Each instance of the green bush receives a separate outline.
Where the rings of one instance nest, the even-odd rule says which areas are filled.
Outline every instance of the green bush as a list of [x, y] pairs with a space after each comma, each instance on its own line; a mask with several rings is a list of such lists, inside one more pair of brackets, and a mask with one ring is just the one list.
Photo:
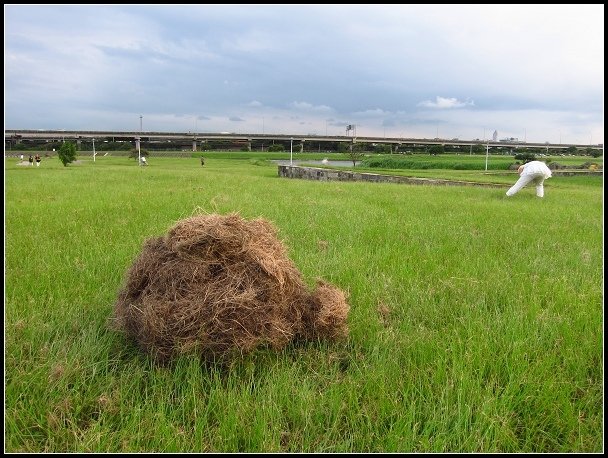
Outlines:
[[62, 163], [64, 167], [75, 160], [77, 156], [76, 144], [68, 141], [63, 143], [59, 149], [57, 154]]

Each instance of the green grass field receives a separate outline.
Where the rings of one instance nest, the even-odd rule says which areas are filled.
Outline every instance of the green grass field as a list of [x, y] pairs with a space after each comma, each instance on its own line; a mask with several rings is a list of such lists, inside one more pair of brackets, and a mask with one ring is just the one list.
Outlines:
[[[230, 159], [220, 154], [207, 154], [204, 168], [197, 158], [150, 157], [148, 168], [122, 157], [82, 158], [65, 168], [57, 158], [44, 158], [40, 167], [19, 167], [15, 158], [5, 158], [5, 452], [603, 452], [603, 176], [553, 177], [545, 182], [545, 199], [536, 199], [533, 186], [508, 199], [504, 193], [516, 180], [516, 174], [486, 175], [479, 171], [418, 170], [413, 176], [464, 177], [504, 183], [504, 189], [474, 187], [325, 182], [279, 178], [276, 166], [253, 154]], [[224, 368], [201, 364], [195, 356], [183, 356], [171, 367], [157, 367], [128, 340], [107, 326], [125, 274], [147, 238], [164, 234], [177, 220], [199, 213], [239, 213], [246, 218], [263, 217], [275, 223], [292, 259], [311, 287], [318, 276], [349, 292], [349, 339], [338, 343], [321, 342], [293, 345], [281, 352], [261, 349]]]

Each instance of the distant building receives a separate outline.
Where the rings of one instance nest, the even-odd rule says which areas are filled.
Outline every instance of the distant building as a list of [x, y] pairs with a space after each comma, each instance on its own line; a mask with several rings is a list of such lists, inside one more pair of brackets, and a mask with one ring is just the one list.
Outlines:
[[492, 140], [495, 142], [496, 142], [498, 137], [498, 133], [496, 129], [493, 134]]

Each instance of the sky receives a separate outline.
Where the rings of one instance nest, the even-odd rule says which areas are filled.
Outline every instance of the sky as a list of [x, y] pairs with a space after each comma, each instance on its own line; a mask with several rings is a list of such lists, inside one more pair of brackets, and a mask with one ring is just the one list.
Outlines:
[[[577, 144], [604, 144], [604, 4], [547, 5], [401, 5], [239, 4], [195, 5], [4, 5], [4, 99], [5, 129], [55, 129], [104, 131], [213, 132], [376, 136], [380, 137], [470, 139], [515, 138], [520, 141]], [[347, 133], [346, 125], [356, 126]]]

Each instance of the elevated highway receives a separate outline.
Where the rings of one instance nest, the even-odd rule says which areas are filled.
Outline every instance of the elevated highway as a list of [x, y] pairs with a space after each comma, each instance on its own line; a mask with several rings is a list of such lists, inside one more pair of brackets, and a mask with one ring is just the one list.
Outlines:
[[317, 143], [332, 142], [387, 144], [393, 145], [397, 148], [430, 145], [472, 146], [479, 145], [490, 148], [505, 147], [516, 149], [525, 148], [565, 149], [570, 147], [583, 148], [603, 149], [603, 145], [538, 143], [533, 142], [449, 139], [435, 138], [431, 139], [423, 138], [345, 136], [285, 134], [251, 134], [200, 132], [160, 132], [144, 131], [140, 132], [126, 131], [83, 131], [61, 130], [27, 130], [5, 129], [5, 146], [27, 141], [59, 141], [70, 140], [78, 142], [85, 141], [118, 141], [141, 142], [167, 141], [192, 142], [193, 150], [197, 149], [197, 144], [212, 141], [222, 140], [247, 143], [250, 147], [252, 141], [264, 141], [293, 142], [301, 148], [305, 142], [313, 142]]

